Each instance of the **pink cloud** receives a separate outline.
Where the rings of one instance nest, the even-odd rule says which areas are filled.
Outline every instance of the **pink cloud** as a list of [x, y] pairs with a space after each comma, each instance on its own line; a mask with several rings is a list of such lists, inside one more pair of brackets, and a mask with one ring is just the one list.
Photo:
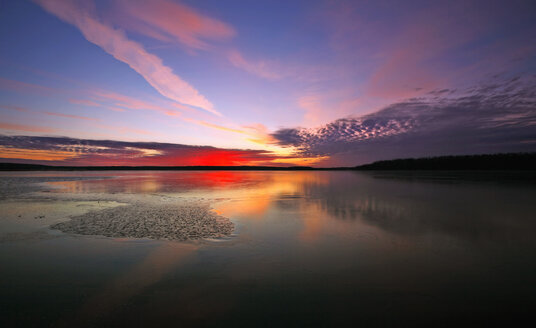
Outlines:
[[19, 111], [23, 112], [30, 111], [26, 108], [18, 106], [4, 105], [0, 105], [1, 108], [5, 108], [6, 109]]
[[[504, 68], [497, 68], [498, 64], [511, 63], [512, 53], [516, 51], [520, 44], [530, 44], [526, 37], [510, 42], [518, 36], [510, 35], [506, 44], [504, 38], [499, 41], [501, 47], [508, 54], [498, 55], [497, 49], [484, 49], [487, 36], [492, 36], [494, 31], [506, 19], [510, 19], [508, 13], [494, 13], [473, 2], [459, 2], [429, 3], [410, 9], [405, 4], [395, 2], [389, 5], [346, 1], [329, 1], [319, 6], [311, 17], [314, 23], [328, 28], [329, 45], [334, 59], [330, 63], [331, 69], [318, 73], [320, 80], [314, 91], [321, 90], [352, 87], [355, 92], [344, 99], [340, 98], [341, 106], [354, 106], [353, 114], [369, 113], [382, 108], [390, 103], [423, 95], [432, 90], [466, 82], [478, 78], [491, 71], [499, 71]], [[386, 25], [384, 20], [366, 13], [382, 7], [382, 11], [377, 13], [379, 17], [394, 17], [393, 21]], [[329, 111], [336, 107], [329, 102], [329, 98], [322, 96], [320, 103], [328, 105]], [[473, 61], [478, 68], [469, 73], [466, 69], [467, 64]], [[314, 104], [310, 104], [307, 108], [312, 108], [310, 116], [322, 111], [314, 109]], [[490, 55], [495, 58], [489, 62], [483, 60]]]
[[[156, 104], [156, 102], [150, 102], [111, 91], [93, 88], [86, 86], [82, 92], [65, 90], [38, 85], [19, 81], [0, 78], [0, 88], [22, 93], [26, 92], [48, 96], [52, 94], [63, 94], [66, 96], [79, 96], [80, 92], [84, 96], [95, 100], [73, 98], [69, 98], [68, 102], [72, 104], [79, 105], [105, 108], [110, 110], [123, 112], [127, 109], [140, 110], [151, 110], [156, 111], [168, 116], [179, 116], [182, 114], [177, 109], [185, 111], [196, 111], [192, 108], [175, 102], [167, 102], [164, 106]], [[20, 107], [4, 105], [3, 108], [21, 111], [26, 109]]]
[[90, 100], [84, 99], [69, 99], [69, 102], [73, 104], [80, 105], [95, 107], [102, 107], [103, 105], [99, 103]]
[[84, 99], [69, 99], [69, 102], [76, 105], [80, 105], [94, 107], [100, 107], [115, 111], [122, 112], [126, 111], [125, 110], [125, 109], [120, 107], [114, 106], [107, 106], [103, 104], [95, 102], [95, 101]]
[[49, 112], [41, 112], [34, 110], [33, 110], [19, 106], [1, 105], [0, 104], [0, 108], [4, 108], [12, 110], [20, 111], [25, 112], [31, 112], [43, 114], [51, 116], [63, 117], [66, 118], [77, 119], [93, 121], [99, 121], [97, 120], [99, 119], [82, 116], [66, 114], [61, 113]]
[[172, 109], [157, 105], [143, 100], [117, 93], [109, 91], [101, 90], [92, 90], [91, 93], [94, 97], [98, 98], [103, 101], [107, 101], [112, 102], [114, 107], [119, 109], [124, 108], [136, 110], [152, 110], [160, 112], [166, 115], [172, 116], [176, 116], [180, 115], [180, 113]]
[[96, 15], [93, 4], [89, 1], [81, 3], [72, 1], [48, 0], [35, 0], [42, 8], [60, 19], [77, 27], [87, 40], [97, 45], [117, 59], [127, 64], [138, 73], [154, 88], [162, 95], [177, 102], [200, 108], [217, 115], [221, 115], [208, 100], [193, 87], [174, 73], [170, 67], [164, 65], [160, 58], [147, 52], [142, 45], [127, 38], [123, 32], [101, 22]]
[[137, 136], [139, 135], [154, 136], [158, 134], [147, 130], [130, 127], [114, 124], [113, 125], [101, 123], [100, 122], [98, 123], [90, 123], [94, 126], [98, 128], [103, 130], [112, 131], [115, 136], [118, 132], [121, 134], [132, 134]]
[[92, 121], [98, 121], [98, 119], [94, 118], [87, 117], [83, 116], [73, 115], [60, 113], [48, 112], [43, 112], [43, 114], [51, 116], [63, 117], [65, 118], [76, 119]]
[[328, 91], [309, 92], [297, 98], [297, 106], [305, 111], [303, 125], [308, 126], [316, 126], [335, 119], [353, 114], [362, 104], [362, 99], [356, 96], [352, 89], [339, 89]]
[[264, 61], [253, 62], [245, 59], [239, 51], [235, 50], [228, 51], [227, 57], [230, 63], [236, 67], [241, 69], [251, 74], [267, 79], [277, 79], [282, 78], [280, 74], [276, 72], [271, 63]]
[[[207, 50], [213, 48], [203, 39], [220, 40], [228, 39], [237, 34], [232, 26], [220, 21], [201, 14], [189, 7], [179, 3], [175, 3], [167, 0], [140, 0], [134, 1], [116, 0], [118, 13], [113, 16], [113, 21], [122, 27], [161, 41], [170, 43], [177, 42], [191, 49], [198, 49]], [[273, 68], [273, 64], [266, 61], [253, 61], [245, 59], [239, 51], [233, 50], [227, 53], [227, 58], [232, 65], [254, 75], [267, 79], [277, 79], [281, 77]]]
[[48, 95], [52, 93], [53, 94], [61, 92], [57, 89], [47, 87], [34, 84], [27, 83], [19, 81], [7, 79], [0, 77], [0, 88], [9, 90], [17, 92], [23, 92], [28, 90], [34, 93]]
[[[210, 46], [203, 39], [228, 39], [235, 35], [234, 29], [229, 25], [223, 22], [201, 14], [189, 7], [185, 5], [166, 0], [143, 0], [133, 1], [117, 0], [117, 4], [120, 14], [113, 18], [118, 19], [119, 24], [125, 28], [165, 42], [171, 42], [176, 41], [190, 48], [197, 49], [206, 49]], [[125, 14], [128, 19], [121, 19], [125, 17]]]
[[31, 125], [16, 124], [6, 123], [1, 123], [0, 121], [0, 129], [6, 130], [17, 131], [31, 132], [42, 133], [50, 133], [57, 132], [58, 130], [50, 128], [43, 127]]
[[247, 132], [247, 134], [252, 138], [248, 138], [249, 141], [263, 145], [271, 144], [275, 143], [275, 139], [271, 136], [269, 131], [267, 127], [260, 123], [251, 124], [243, 127]]
[[305, 110], [304, 121], [304, 125], [317, 125], [323, 123], [323, 117], [327, 111], [325, 106], [322, 103], [321, 97], [318, 95], [309, 94], [309, 95], [302, 96], [298, 98], [298, 106], [304, 110]]
[[488, 31], [491, 20], [483, 15], [477, 13], [481, 10], [469, 5], [439, 5], [416, 14], [400, 28], [393, 40], [381, 48], [381, 56], [382, 62], [370, 78], [366, 90], [367, 96], [395, 99], [409, 98], [446, 85], [453, 76], [458, 68], [453, 67], [442, 57], [476, 40]]

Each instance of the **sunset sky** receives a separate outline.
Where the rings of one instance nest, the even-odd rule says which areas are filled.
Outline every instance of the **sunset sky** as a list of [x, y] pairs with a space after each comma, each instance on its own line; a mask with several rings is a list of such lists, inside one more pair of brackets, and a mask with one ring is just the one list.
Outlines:
[[536, 151], [536, 1], [282, 1], [204, 0], [194, 1], [146, 0], [47, 0], [25, 1], [0, 1], [0, 162], [34, 163], [56, 165], [278, 165], [351, 166], [382, 159], [441, 155]]

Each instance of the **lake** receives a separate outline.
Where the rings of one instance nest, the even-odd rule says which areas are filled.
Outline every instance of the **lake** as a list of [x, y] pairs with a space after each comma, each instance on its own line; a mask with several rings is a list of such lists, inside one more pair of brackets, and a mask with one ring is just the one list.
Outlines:
[[[536, 301], [536, 184], [505, 173], [423, 173], [323, 171], [105, 171], [101, 172], [5, 172], [0, 174], [4, 187], [0, 218], [0, 323], [3, 327], [20, 326], [266, 326], [359, 326], [426, 325], [433, 326], [486, 325], [494, 323], [513, 323], [532, 314]], [[50, 229], [50, 224], [88, 211], [117, 206], [119, 201], [101, 201], [108, 196], [112, 199], [119, 194], [134, 197], [164, 197], [168, 199], [200, 199], [209, 202], [214, 212], [234, 222], [234, 232], [228, 237], [184, 242], [69, 234]], [[100, 200], [72, 198], [81, 194], [100, 195]], [[40, 182], [26, 189], [19, 186]]]

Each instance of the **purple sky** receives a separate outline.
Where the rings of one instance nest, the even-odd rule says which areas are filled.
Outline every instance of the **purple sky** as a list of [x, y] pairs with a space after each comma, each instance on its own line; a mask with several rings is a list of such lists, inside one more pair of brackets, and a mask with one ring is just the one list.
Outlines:
[[236, 164], [341, 166], [360, 164], [380, 159], [437, 155], [536, 151], [536, 3], [532, 1], [287, 1], [55, 0], [3, 1], [0, 9], [0, 161], [53, 164], [182, 165], [232, 165]]

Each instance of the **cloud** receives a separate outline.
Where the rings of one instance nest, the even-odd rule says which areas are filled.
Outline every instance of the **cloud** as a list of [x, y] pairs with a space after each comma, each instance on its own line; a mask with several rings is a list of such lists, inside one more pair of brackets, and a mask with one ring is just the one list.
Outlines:
[[135, 31], [144, 35], [166, 42], [178, 42], [190, 48], [197, 49], [206, 49], [210, 47], [203, 39], [217, 40], [224, 39], [229, 39], [235, 35], [235, 30], [229, 25], [223, 22], [201, 14], [186, 5], [165, 0], [136, 0], [132, 1], [118, 0], [116, 2], [118, 13], [113, 19], [126, 29]]
[[14, 131], [32, 132], [39, 133], [53, 133], [58, 131], [56, 129], [38, 126], [22, 124], [18, 124], [4, 123], [0, 122], [0, 129]]
[[62, 93], [62, 91], [58, 89], [43, 86], [14, 80], [7, 79], [0, 77], [0, 88], [10, 90], [10, 91], [21, 92], [29, 91], [38, 94], [42, 95], [46, 95]]
[[81, 105], [93, 107], [102, 107], [103, 105], [94, 101], [85, 99], [69, 99], [69, 102], [76, 105]]
[[[165, 0], [115, 0], [116, 13], [111, 16], [114, 23], [127, 30], [136, 32], [157, 40], [168, 43], [177, 43], [186, 47], [190, 50], [211, 50], [220, 54], [221, 49], [217, 49], [205, 40], [228, 40], [236, 35], [235, 29], [230, 25], [226, 23], [199, 13], [194, 9], [183, 4]], [[277, 71], [272, 62], [263, 60], [255, 61], [244, 58], [243, 54], [237, 50], [231, 50], [223, 55], [232, 65], [249, 73], [265, 79], [272, 80], [281, 78], [281, 74]]]
[[60, 151], [25, 149], [11, 147], [7, 147], [0, 145], [0, 157], [4, 159], [23, 159], [35, 161], [62, 161], [74, 158], [78, 156], [75, 152], [65, 151]]
[[177, 116], [181, 114], [173, 109], [155, 104], [156, 103], [149, 102], [136, 98], [128, 96], [119, 93], [103, 90], [95, 89], [90, 91], [90, 95], [96, 99], [100, 101], [110, 102], [114, 105], [108, 108], [121, 111], [125, 109], [142, 110], [153, 110], [169, 116]]
[[287, 128], [276, 131], [272, 135], [280, 146], [295, 147], [301, 156], [330, 156], [332, 161], [342, 161], [347, 166], [377, 160], [403, 157], [460, 154], [530, 151], [536, 151], [536, 76], [527, 77], [497, 80], [461, 91], [445, 90], [437, 90], [420, 97], [393, 104], [375, 113], [358, 117], [342, 118], [317, 128]]
[[376, 69], [367, 83], [366, 90], [367, 96], [391, 99], [401, 99], [420, 94], [419, 89], [430, 89], [443, 85], [450, 73], [448, 64], [444, 59], [445, 53], [453, 54], [458, 49], [473, 42], [486, 32], [486, 28], [490, 23], [485, 15], [474, 15], [473, 10], [457, 5], [438, 5], [415, 14], [397, 31], [396, 38], [389, 44], [384, 46], [381, 64]]
[[[312, 10], [311, 20], [326, 31], [327, 44], [332, 52], [328, 61], [322, 61], [328, 68], [317, 73], [319, 81], [311, 91], [316, 95], [338, 89], [351, 88], [351, 93], [339, 96], [339, 101], [359, 98], [360, 103], [353, 107], [353, 112], [341, 113], [337, 118], [349, 114], [366, 114], [407, 98], [419, 96], [433, 89], [473, 84], [498, 72], [522, 72], [533, 67], [531, 60], [536, 52], [534, 40], [534, 11], [530, 1], [516, 1], [514, 6], [498, 1], [476, 1], [392, 2], [388, 5], [384, 2], [348, 1], [324, 1]], [[321, 97], [319, 103], [327, 106], [330, 110], [316, 111], [313, 103], [307, 115], [314, 117], [319, 113], [333, 112], [338, 106], [329, 105], [329, 97]], [[318, 54], [327, 49], [318, 46]]]
[[77, 119], [91, 121], [99, 121], [99, 119], [82, 116], [76, 115], [65, 114], [61, 113], [47, 112], [43, 112], [43, 114], [51, 116], [64, 117], [64, 118]]
[[267, 79], [272, 80], [281, 78], [281, 75], [274, 70], [273, 64], [266, 61], [262, 61], [254, 62], [246, 60], [240, 52], [236, 50], [232, 50], [228, 52], [227, 57], [230, 63], [236, 67], [241, 69], [251, 74]]
[[[31, 113], [65, 118], [79, 120], [87, 121], [89, 125], [97, 128], [123, 134], [146, 135], [154, 136], [155, 133], [147, 130], [139, 129], [119, 124], [108, 124], [104, 123], [99, 119], [85, 116], [37, 110], [30, 109], [18, 106], [4, 105], [0, 105], [1, 108]], [[14, 131], [18, 131], [42, 133], [57, 133], [61, 131], [65, 132], [70, 130], [62, 129], [58, 129], [22, 124], [0, 123], [0, 129]]]
[[108, 140], [91, 140], [62, 137], [5, 136], [0, 135], [0, 158], [9, 159], [16, 159], [20, 162], [39, 163], [61, 165], [251, 165], [268, 164], [279, 157], [267, 151], [258, 150], [223, 149], [207, 146], [192, 146], [179, 144], [148, 142], [131, 142]]
[[[99, 107], [115, 111], [123, 112], [125, 109], [140, 110], [153, 110], [169, 116], [178, 116], [181, 114], [177, 109], [193, 111], [193, 109], [177, 103], [165, 101], [164, 105], [160, 105], [156, 102], [151, 102], [140, 99], [115, 92], [95, 88], [87, 87], [80, 91], [67, 90], [47, 87], [35, 84], [0, 78], [0, 88], [22, 93], [32, 93], [47, 96], [59, 94], [69, 97], [74, 95], [79, 96], [80, 94], [93, 100], [88, 99], [68, 98], [68, 102], [72, 104], [94, 107]], [[4, 106], [4, 108], [13, 109], [13, 106], [9, 107]]]
[[29, 109], [24, 107], [18, 106], [4, 105], [0, 105], [0, 108], [2, 108], [19, 111], [22, 112], [31, 112], [45, 114], [45, 115], [61, 117], [73, 119], [77, 119], [89, 121], [99, 121], [99, 119], [83, 116], [67, 114], [52, 112], [42, 111], [42, 112]]
[[177, 102], [203, 109], [217, 115], [221, 115], [208, 100], [193, 87], [174, 73], [170, 67], [164, 65], [160, 58], [147, 52], [142, 45], [127, 38], [123, 32], [103, 23], [98, 19], [94, 5], [91, 1], [59, 0], [35, 0], [42, 8], [60, 19], [77, 27], [87, 40], [95, 44], [118, 60], [124, 62], [138, 73], [154, 88], [162, 95]]
[[29, 111], [28, 109], [20, 106], [4, 105], [0, 105], [0, 108], [2, 108], [11, 110], [15, 110], [21, 112], [25, 112]]
[[245, 134], [245, 131], [238, 129], [231, 128], [220, 125], [214, 124], [209, 122], [201, 121], [197, 121], [197, 124], [212, 128], [219, 130], [236, 133], [243, 134]]
[[299, 97], [297, 100], [297, 105], [304, 110], [304, 119], [302, 124], [308, 127], [312, 126], [316, 126], [342, 116], [355, 112], [356, 108], [361, 104], [362, 99], [352, 96], [351, 93], [345, 90], [337, 90], [334, 92], [319, 92], [319, 91], [308, 93]]
[[264, 145], [274, 144], [274, 139], [270, 134], [268, 128], [264, 125], [260, 123], [250, 124], [242, 127], [248, 132], [245, 133], [252, 137], [247, 139], [248, 141], [259, 144]]
[[[213, 123], [204, 120], [188, 117], [182, 114], [188, 111], [192, 112], [196, 110], [177, 103], [166, 101], [157, 102], [144, 100], [119, 93], [88, 86], [80, 91], [73, 91], [54, 88], [43, 87], [39, 85], [0, 78], [0, 87], [18, 92], [27, 93], [25, 92], [36, 93], [50, 89], [50, 92], [45, 94], [64, 94], [70, 104], [103, 108], [111, 110], [123, 112], [127, 110], [144, 110], [155, 111], [168, 116], [174, 117], [186, 122], [219, 130], [247, 135], [259, 139], [259, 132], [248, 129], [244, 130]], [[0, 104], [0, 107], [11, 110], [31, 112], [48, 115], [90, 121], [101, 121], [98, 119], [84, 116], [51, 112], [46, 112], [34, 110], [18, 106], [4, 104]], [[144, 130], [121, 127], [116, 124], [110, 125], [100, 123], [92, 125], [98, 128], [128, 134], [154, 135], [154, 133]], [[74, 98], [71, 96], [81, 96], [90, 99]], [[5, 85], [1, 84], [3, 79]]]

